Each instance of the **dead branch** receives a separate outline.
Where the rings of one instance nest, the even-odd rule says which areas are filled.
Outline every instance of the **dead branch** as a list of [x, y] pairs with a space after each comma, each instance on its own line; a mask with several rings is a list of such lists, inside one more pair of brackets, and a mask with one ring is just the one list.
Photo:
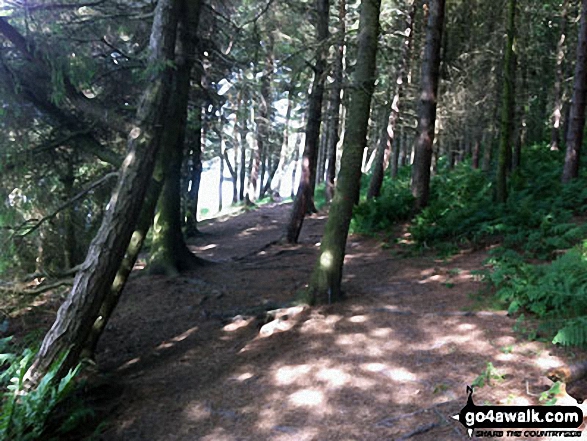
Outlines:
[[112, 178], [118, 176], [118, 172], [112, 172], [107, 174], [93, 183], [88, 187], [80, 192], [72, 198], [67, 201], [60, 206], [52, 213], [46, 216], [39, 220], [31, 227], [27, 231], [16, 235], [21, 238], [26, 236], [30, 234], [39, 228], [43, 223], [56, 217], [63, 210], [76, 202], [84, 196], [89, 192], [98, 187], [102, 185], [107, 181]]
[[5, 287], [7, 286], [0, 286], [0, 292], [10, 293], [12, 294], [32, 296], [37, 296], [48, 291], [53, 290], [62, 286], [69, 286], [73, 285], [73, 279], [68, 279], [66, 280], [61, 280], [51, 284], [43, 285], [33, 289], [20, 289], [15, 286]]
[[404, 441], [416, 435], [422, 434], [427, 432], [441, 425], [437, 422], [433, 423], [432, 423], [420, 426], [397, 439], [397, 441]]

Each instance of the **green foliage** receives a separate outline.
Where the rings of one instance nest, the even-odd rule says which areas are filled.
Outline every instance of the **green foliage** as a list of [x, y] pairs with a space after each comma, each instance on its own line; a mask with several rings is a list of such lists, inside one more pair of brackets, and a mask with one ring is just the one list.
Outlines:
[[575, 247], [548, 264], [534, 265], [525, 262], [522, 256], [511, 250], [502, 252], [488, 260], [494, 270], [486, 274], [486, 279], [497, 288], [496, 298], [509, 303], [509, 313], [515, 313], [521, 310], [528, 311], [547, 322], [558, 331], [552, 342], [567, 345], [587, 345], [587, 249], [585, 245]]
[[[0, 413], [0, 439], [11, 439], [24, 441], [41, 439], [45, 434], [46, 427], [49, 417], [59, 404], [63, 402], [73, 392], [75, 385], [74, 380], [80, 370], [80, 365], [72, 370], [58, 382], [56, 376], [64, 360], [64, 356], [52, 367], [35, 389], [28, 390], [25, 383], [25, 375], [33, 360], [34, 352], [28, 348], [20, 353], [14, 353], [13, 348], [9, 347], [10, 338], [0, 339], [0, 366], [5, 369], [0, 375], [0, 387], [5, 390], [2, 396], [2, 407]], [[77, 425], [88, 414], [89, 410], [78, 406], [61, 425], [60, 433], [64, 433]]]
[[541, 394], [539, 400], [542, 403], [547, 406], [551, 406], [556, 404], [557, 400], [556, 396], [561, 393], [561, 387], [562, 383], [557, 381], [550, 388], [550, 389], [542, 393]]
[[[380, 196], [372, 200], [363, 200], [356, 206], [354, 210], [350, 228], [351, 232], [360, 233], [369, 233], [389, 229], [398, 221], [407, 220], [411, 214], [411, 208], [413, 204], [413, 197], [409, 188], [409, 170], [405, 167], [397, 180], [393, 180], [388, 176], [385, 177]], [[362, 182], [361, 194], [365, 194], [368, 186], [368, 180], [366, 176]]]
[[475, 388], [481, 388], [487, 385], [491, 386], [493, 380], [498, 381], [503, 381], [504, 375], [500, 374], [491, 362], [487, 362], [485, 370], [472, 382], [471, 386]]
[[[409, 231], [416, 246], [420, 248], [433, 248], [441, 254], [453, 253], [462, 244], [482, 245], [499, 242], [501, 246], [491, 251], [487, 264], [491, 269], [484, 272], [484, 279], [497, 290], [495, 298], [500, 304], [507, 305], [510, 313], [529, 313], [543, 320], [539, 330], [533, 330], [526, 335], [533, 337], [545, 330], [558, 344], [587, 346], [587, 245], [581, 244], [587, 235], [587, 226], [574, 221], [574, 217], [587, 211], [587, 181], [584, 177], [564, 186], [560, 183], [562, 152], [551, 152], [545, 144], [525, 148], [523, 167], [511, 176], [508, 202], [500, 205], [493, 202], [493, 176], [486, 176], [481, 171], [472, 169], [466, 161], [451, 170], [439, 163], [439, 173], [432, 179], [429, 205], [412, 219]], [[353, 224], [355, 231], [366, 232], [390, 228], [394, 222], [409, 217], [410, 199], [408, 175], [404, 169], [397, 180], [385, 179], [381, 197], [373, 201], [362, 202], [355, 210]], [[529, 263], [528, 259], [542, 259], [544, 263]]]

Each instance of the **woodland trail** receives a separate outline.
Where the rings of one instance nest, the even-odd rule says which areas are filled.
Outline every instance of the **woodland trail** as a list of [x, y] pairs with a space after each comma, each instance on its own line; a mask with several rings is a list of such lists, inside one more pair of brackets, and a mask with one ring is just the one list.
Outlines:
[[342, 303], [310, 309], [280, 324], [289, 329], [261, 337], [256, 313], [286, 304], [307, 281], [316, 256], [325, 217], [319, 215], [306, 219], [299, 246], [269, 245], [279, 237], [290, 210], [288, 205], [272, 205], [232, 218], [212, 222], [201, 229], [205, 234], [192, 245], [197, 253], [218, 263], [178, 277], [140, 276], [132, 279], [99, 347], [98, 362], [110, 386], [94, 389], [95, 403], [119, 403], [110, 410], [101, 439], [110, 441], [167, 440], [231, 441], [236, 440], [437, 440], [468, 439], [461, 425], [450, 418], [466, 404], [465, 387], [484, 372], [489, 361], [504, 378], [475, 391], [476, 404], [538, 404], [537, 394], [550, 386], [543, 372], [564, 362], [563, 352], [546, 344], [519, 339], [513, 331], [514, 320], [501, 312], [477, 310], [479, 291], [482, 285], [472, 271], [482, 269], [485, 252], [464, 252], [444, 262], [432, 256], [400, 257], [396, 247], [382, 248], [380, 240], [358, 236], [349, 237], [344, 280], [347, 299]]

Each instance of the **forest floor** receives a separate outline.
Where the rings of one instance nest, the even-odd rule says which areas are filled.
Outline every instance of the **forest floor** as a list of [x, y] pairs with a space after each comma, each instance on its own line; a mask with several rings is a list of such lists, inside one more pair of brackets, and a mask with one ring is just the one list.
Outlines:
[[[203, 235], [190, 246], [199, 255], [216, 263], [174, 278], [139, 274], [130, 282], [100, 344], [97, 363], [106, 381], [91, 391], [93, 405], [109, 409], [100, 439], [111, 441], [168, 440], [230, 441], [235, 440], [468, 440], [463, 427], [451, 418], [467, 403], [466, 386], [482, 375], [492, 383], [474, 391], [475, 404], [539, 404], [537, 396], [551, 386], [544, 372], [569, 361], [575, 354], [542, 342], [527, 341], [513, 330], [516, 321], [504, 312], [491, 310], [476, 270], [482, 270], [487, 251], [464, 251], [446, 260], [430, 254], [409, 255], [401, 245], [383, 245], [381, 238], [353, 235], [349, 236], [344, 276], [345, 302], [288, 313], [288, 317], [263, 325], [262, 311], [285, 305], [308, 280], [318, 252], [326, 215], [316, 214], [305, 221], [299, 245], [277, 245], [290, 211], [290, 205], [271, 204], [236, 217], [213, 220], [202, 226]], [[496, 371], [486, 368], [491, 361]]]

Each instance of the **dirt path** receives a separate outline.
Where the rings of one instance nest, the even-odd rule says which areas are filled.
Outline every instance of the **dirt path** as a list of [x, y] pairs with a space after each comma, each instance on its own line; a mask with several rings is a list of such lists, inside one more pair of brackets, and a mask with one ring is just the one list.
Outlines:
[[305, 311], [287, 321], [275, 322], [290, 329], [267, 336], [259, 335], [259, 321], [246, 315], [283, 305], [306, 283], [317, 254], [324, 217], [307, 218], [299, 246], [266, 245], [279, 238], [290, 207], [275, 205], [202, 227], [205, 234], [193, 244], [198, 253], [218, 263], [173, 279], [145, 275], [132, 280], [101, 343], [98, 362], [114, 382], [117, 402], [102, 440], [211, 440], [438, 440], [467, 439], [461, 426], [449, 417], [465, 406], [465, 387], [486, 370], [489, 360], [505, 379], [476, 391], [475, 403], [512, 404], [538, 403], [535, 395], [550, 386], [542, 373], [564, 362], [544, 344], [518, 340], [512, 329], [514, 321], [499, 312], [475, 311], [475, 295], [482, 286], [470, 271], [481, 269], [484, 253], [464, 253], [444, 262], [429, 256], [408, 258], [394, 256], [394, 249], [384, 249], [374, 238], [350, 237], [345, 269], [346, 302]]

